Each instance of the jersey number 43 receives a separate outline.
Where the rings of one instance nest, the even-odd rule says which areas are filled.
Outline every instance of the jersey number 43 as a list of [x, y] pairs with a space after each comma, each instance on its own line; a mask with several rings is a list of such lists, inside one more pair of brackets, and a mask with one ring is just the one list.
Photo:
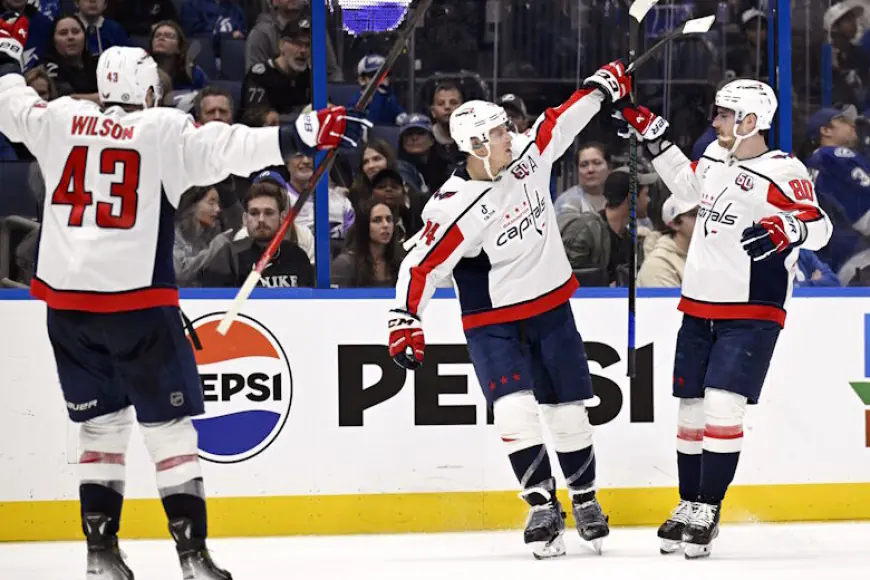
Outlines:
[[[130, 229], [135, 225], [137, 214], [139, 181], [140, 177], [140, 156], [137, 151], [126, 149], [103, 149], [100, 155], [100, 173], [104, 175], [115, 175], [121, 165], [121, 180], [111, 184], [109, 194], [121, 200], [116, 210], [116, 204], [106, 202], [96, 202], [96, 225], [101, 228], [114, 229]], [[87, 146], [76, 146], [71, 151], [65, 164], [61, 178], [51, 197], [52, 205], [72, 205], [68, 221], [69, 227], [82, 227], [85, 212], [92, 203], [92, 193], [86, 189], [85, 180], [87, 173]]]

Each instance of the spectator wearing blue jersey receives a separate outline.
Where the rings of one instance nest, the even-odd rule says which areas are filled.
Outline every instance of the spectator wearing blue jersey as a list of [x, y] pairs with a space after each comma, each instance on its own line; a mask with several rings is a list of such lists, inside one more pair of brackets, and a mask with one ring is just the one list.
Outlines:
[[244, 9], [232, 0], [185, 0], [181, 8], [181, 23], [187, 36], [192, 38], [224, 34], [228, 34], [237, 39], [243, 39], [247, 30]]
[[113, 46], [132, 46], [128, 34], [119, 22], [103, 17], [106, 7], [106, 0], [77, 0], [78, 16], [86, 24], [87, 48], [92, 55], [97, 56], [107, 49]]
[[38, 9], [40, 13], [47, 17], [52, 22], [60, 12], [60, 0], [40, 0], [37, 2], [30, 2], [31, 5], [38, 5]]
[[44, 58], [51, 39], [52, 21], [39, 11], [39, 7], [29, 4], [27, 0], [2, 0], [2, 6], [5, 11], [23, 14], [28, 18], [29, 26], [24, 55], [22, 59], [25, 70], [37, 65], [39, 60]]
[[838, 278], [828, 265], [821, 261], [815, 253], [809, 250], [800, 249], [798, 259], [798, 269], [795, 280], [795, 286], [804, 287], [840, 287], [841, 284]]
[[[407, 116], [405, 109], [400, 105], [390, 85], [390, 79], [389, 74], [379, 85], [375, 94], [366, 110], [367, 119], [376, 124], [394, 125], [400, 125]], [[365, 88], [381, 66], [386, 61], [382, 55], [372, 54], [364, 57], [359, 61], [357, 68], [358, 81], [361, 88], [346, 105], [349, 109], [355, 106]]]
[[167, 20], [156, 24], [152, 32], [149, 47], [149, 51], [161, 70], [165, 71], [171, 78], [173, 91], [187, 91], [198, 90], [206, 86], [209, 80], [203, 70], [191, 62], [188, 55], [189, 45], [187, 38], [179, 25], [172, 21]]
[[857, 136], [855, 129], [856, 109], [850, 106], [842, 109], [828, 108], [819, 110], [810, 117], [807, 126], [807, 134], [809, 141], [807, 165], [814, 177], [816, 194], [820, 205], [830, 217], [834, 225], [832, 238], [826, 247], [817, 252], [819, 258], [830, 266], [843, 285], [847, 285], [855, 275], [856, 271], [870, 265], [870, 162], [856, 150]]

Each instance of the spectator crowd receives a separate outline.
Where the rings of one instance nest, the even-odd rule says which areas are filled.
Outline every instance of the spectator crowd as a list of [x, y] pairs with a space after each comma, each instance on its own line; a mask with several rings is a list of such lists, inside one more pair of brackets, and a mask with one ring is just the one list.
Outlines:
[[[448, 132], [449, 115], [468, 98], [487, 98], [502, 104], [519, 133], [528, 130], [545, 107], [559, 105], [587, 72], [624, 53], [620, 40], [604, 35], [578, 50], [577, 31], [627, 17], [622, 0], [556, 0], [540, 4], [509, 0], [436, 0], [426, 27], [420, 33], [417, 61], [398, 66], [380, 85], [365, 114], [376, 125], [364, 149], [340, 155], [329, 176], [328, 205], [332, 285], [336, 287], [394, 286], [403, 253], [402, 242], [422, 228], [421, 213], [426, 201], [464, 161]], [[112, 45], [141, 46], [157, 60], [163, 86], [162, 106], [184, 109], [201, 122], [239, 122], [256, 128], [290, 121], [312, 104], [312, 36], [309, 0], [52, 0], [2, 0], [6, 9], [25, 13], [32, 21], [25, 55], [27, 83], [47, 102], [65, 95], [97, 102], [96, 63], [100, 53]], [[795, 85], [795, 132], [798, 154], [811, 170], [819, 201], [836, 225], [830, 245], [816, 254], [801, 250], [795, 284], [810, 286], [870, 285], [870, 121], [870, 0], [843, 0], [823, 9], [823, 27], [831, 42], [831, 106], [821, 108], [821, 87]], [[176, 217], [174, 259], [180, 286], [239, 287], [313, 173], [315, 160], [299, 153], [278, 167], [189, 190], [181, 199]], [[582, 286], [626, 285], [633, 244], [629, 232], [629, 178], [624, 149], [605, 113], [601, 114], [561, 161], [550, 191], [566, 253]], [[676, 2], [694, 15], [719, 13], [718, 36], [679, 48], [669, 74], [694, 77], [662, 111], [661, 85], [638, 76], [643, 102], [670, 117], [674, 141], [695, 160], [715, 138], [710, 123], [714, 90], [735, 76], [768, 80], [766, 0]], [[672, 197], [647, 162], [640, 169], [638, 285], [679, 287], [699, 208]], [[352, 106], [382, 63], [391, 38], [352, 37], [340, 30], [327, 36], [326, 64], [330, 103]], [[309, 199], [265, 273], [260, 285], [275, 288], [314, 286], [314, 202]], [[516, 40], [498, 74], [522, 81], [500, 83], [498, 92], [471, 55], [489, 43], [485, 5], [493, 4], [506, 13], [505, 36], [521, 24], [534, 33]], [[28, 282], [37, 230], [16, 244], [16, 280]], [[34, 162], [27, 148], [0, 135], [0, 161]], [[544, 11], [561, 24], [542, 36], [529, 27]], [[810, 66], [821, 66], [822, 39], [795, 48], [813, 55]], [[30, 172], [31, 184], [44, 195], [38, 170]], [[548, 85], [541, 74], [549, 68], [549, 76], [572, 80]], [[406, 70], [413, 69], [423, 78], [416, 80]]]

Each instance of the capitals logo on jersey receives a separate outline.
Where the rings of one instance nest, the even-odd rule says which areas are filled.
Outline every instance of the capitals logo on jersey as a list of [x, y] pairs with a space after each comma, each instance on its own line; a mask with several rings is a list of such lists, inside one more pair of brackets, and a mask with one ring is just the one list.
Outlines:
[[237, 463], [254, 457], [270, 446], [279, 435], [288, 418], [293, 393], [292, 376], [288, 359], [280, 343], [267, 328], [252, 318], [240, 315], [225, 337], [216, 331], [224, 312], [207, 314], [195, 320], [193, 326], [202, 345], [202, 350], [194, 350], [205, 400], [205, 414], [192, 419], [199, 436], [200, 458], [217, 463]]
[[545, 224], [542, 218], [546, 208], [546, 200], [537, 189], [534, 201], [529, 194], [528, 188], [524, 186], [526, 200], [520, 205], [506, 209], [504, 219], [502, 223], [503, 232], [497, 239], [497, 246], [503, 246], [515, 239], [523, 240], [533, 229], [539, 236], [543, 236], [543, 228]]

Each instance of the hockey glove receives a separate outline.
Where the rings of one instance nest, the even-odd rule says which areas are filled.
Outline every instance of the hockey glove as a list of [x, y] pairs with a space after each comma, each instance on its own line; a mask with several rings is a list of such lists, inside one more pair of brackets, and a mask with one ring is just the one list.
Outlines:
[[356, 148], [364, 138], [368, 129], [372, 127], [372, 123], [366, 119], [364, 113], [349, 111], [344, 107], [330, 107], [318, 111], [301, 114], [297, 119], [295, 124], [298, 135], [306, 146], [320, 150], [327, 150], [339, 147], [348, 148]]
[[629, 95], [631, 90], [632, 82], [631, 76], [627, 73], [624, 65], [621, 61], [617, 60], [602, 67], [593, 75], [585, 79], [584, 86], [596, 88], [600, 90], [604, 95], [606, 99], [614, 103]]
[[741, 242], [748, 255], [755, 261], [762, 261], [777, 253], [785, 252], [803, 243], [807, 234], [806, 225], [790, 213], [781, 212], [762, 219], [756, 224], [743, 231]]
[[418, 317], [404, 310], [394, 309], [389, 311], [388, 326], [389, 330], [389, 353], [396, 364], [406, 369], [412, 370], [421, 366], [423, 362], [425, 343], [424, 334]]
[[644, 106], [635, 107], [624, 107], [621, 111], [613, 112], [613, 117], [626, 123], [626, 129], [617, 133], [621, 137], [627, 139], [634, 133], [640, 141], [644, 143], [652, 156], [657, 156], [667, 148], [664, 144], [671, 145], [663, 138], [669, 127], [668, 121], [662, 117], [654, 113]]
[[0, 75], [12, 72], [20, 73], [23, 66], [22, 58], [28, 34], [29, 20], [24, 16], [14, 12], [4, 14], [0, 24]]

